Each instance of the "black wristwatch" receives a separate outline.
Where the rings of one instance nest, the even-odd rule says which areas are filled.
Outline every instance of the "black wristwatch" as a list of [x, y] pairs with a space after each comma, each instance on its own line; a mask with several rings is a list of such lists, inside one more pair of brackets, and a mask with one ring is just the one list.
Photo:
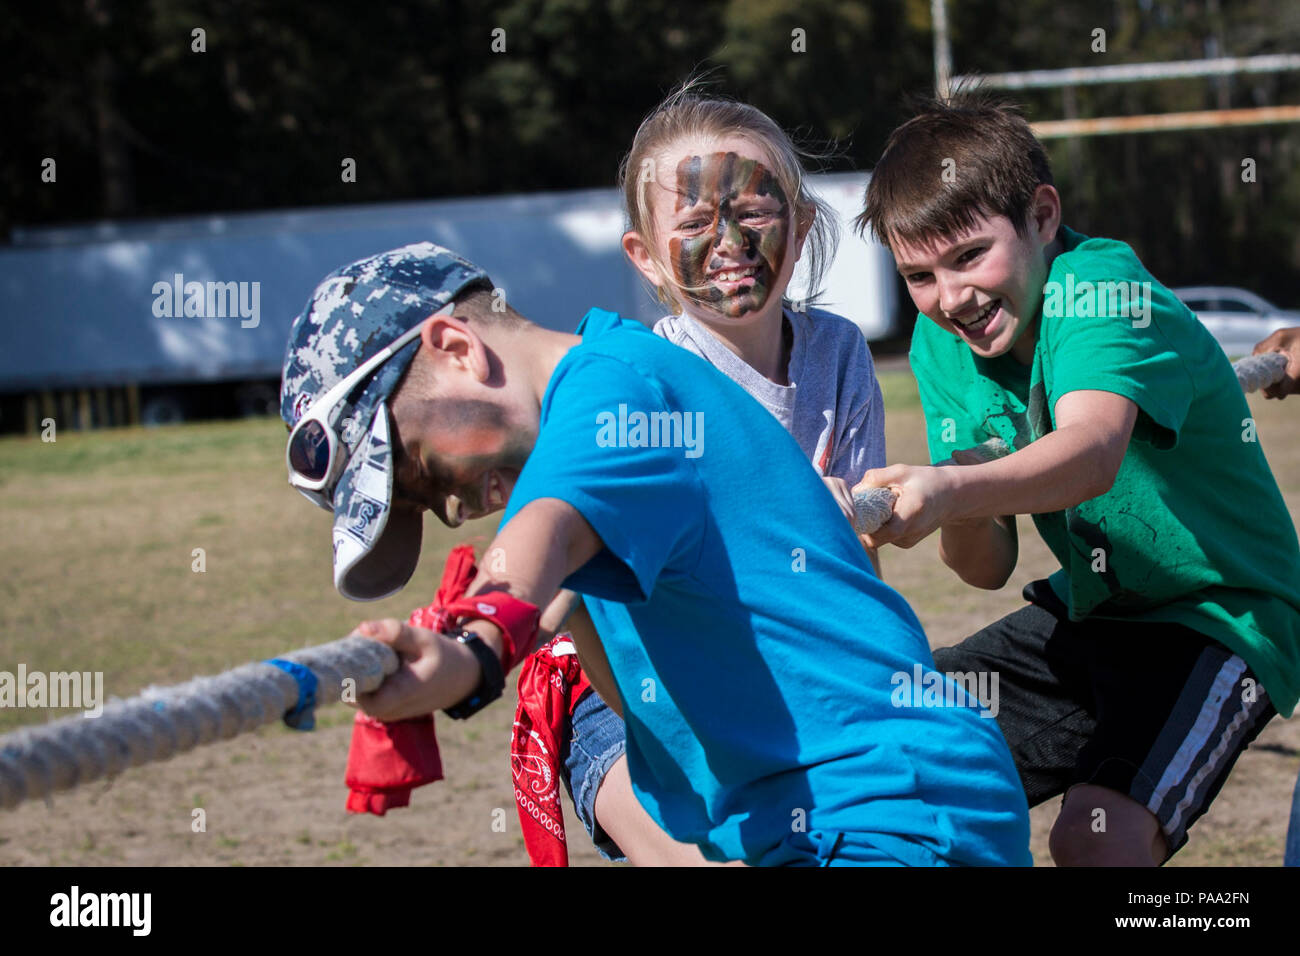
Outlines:
[[466, 719], [481, 710], [500, 697], [503, 692], [505, 680], [500, 662], [494, 651], [475, 633], [462, 629], [455, 639], [465, 645], [472, 651], [480, 664], [482, 675], [479, 685], [469, 696], [454, 706], [444, 709], [446, 714], [455, 719]]

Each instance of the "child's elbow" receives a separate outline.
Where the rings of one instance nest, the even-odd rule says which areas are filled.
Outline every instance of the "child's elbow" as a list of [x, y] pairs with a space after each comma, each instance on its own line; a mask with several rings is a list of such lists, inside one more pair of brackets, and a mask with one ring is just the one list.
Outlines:
[[1086, 486], [1087, 499], [1096, 498], [1109, 492], [1116, 482], [1128, 449], [1131, 425], [1128, 430], [1104, 434], [1095, 439], [1086, 455], [1092, 466], [1086, 472], [1088, 479]]
[[993, 591], [998, 590], [1005, 586], [1011, 577], [1012, 569], [1004, 570], [998, 568], [982, 567], [977, 569], [967, 569], [959, 572], [959, 576], [966, 584], [980, 589]]
[[954, 556], [940, 544], [940, 558], [967, 585], [985, 590], [998, 590], [1005, 586], [1014, 570], [1014, 561], [1009, 562], [981, 559], [971, 560], [970, 556]]
[[1090, 470], [1088, 482], [1085, 491], [1086, 496], [1085, 500], [1090, 500], [1106, 494], [1112, 489], [1118, 477], [1119, 471], [1123, 461], [1123, 454], [1117, 456], [1113, 455], [1102, 455], [1095, 468]]

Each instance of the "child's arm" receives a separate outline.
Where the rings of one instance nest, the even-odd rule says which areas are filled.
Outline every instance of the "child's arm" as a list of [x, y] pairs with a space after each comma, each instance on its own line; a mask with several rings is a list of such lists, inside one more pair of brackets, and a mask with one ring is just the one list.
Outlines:
[[1014, 516], [999, 516], [945, 524], [940, 529], [940, 557], [966, 584], [983, 589], [996, 590], [1005, 585], [1018, 562], [1018, 538]]
[[566, 622], [574, 614], [582, 609], [582, 601], [579, 595], [567, 589], [562, 589], [546, 608], [542, 610], [539, 618], [537, 647], [547, 644], [558, 632], [565, 629]]
[[579, 602], [566, 627], [572, 638], [583, 671], [592, 687], [604, 703], [619, 716], [623, 717], [622, 702], [601, 641], [585, 604]]
[[[892, 519], [873, 535], [863, 536], [873, 547], [889, 543], [909, 548], [942, 526], [1005, 515], [1047, 513], [1062, 510], [1105, 493], [1112, 486], [1127, 449], [1137, 415], [1137, 407], [1131, 400], [1110, 392], [1083, 390], [1064, 394], [1055, 405], [1057, 429], [1006, 458], [982, 464], [958, 467], [896, 465], [868, 472], [859, 486], [891, 486], [898, 494]], [[984, 545], [997, 553], [1002, 547], [986, 524], [979, 536], [961, 529], [948, 538], [956, 553], [948, 553], [945, 559], [950, 566], [969, 567], [972, 563], [968, 554]]]
[[[983, 589], [997, 590], [1006, 584], [1018, 561], [1018, 534], [1014, 514], [947, 523], [940, 528], [940, 557], [966, 584]], [[958, 466], [979, 465], [990, 459], [977, 448], [954, 451], [950, 462]]]
[[[492, 565], [506, 570], [493, 572], [482, 569], [467, 593], [471, 595], [500, 590], [542, 608], [549, 607], [563, 580], [597, 554], [604, 544], [584, 518], [568, 503], [552, 498], [542, 498], [525, 505], [497, 536], [486, 553], [493, 554], [498, 548], [505, 561]], [[364, 623], [357, 631], [392, 646], [403, 659], [404, 666], [385, 680], [377, 691], [359, 697], [360, 708], [376, 719], [390, 721], [427, 714], [459, 703], [477, 688], [483, 674], [473, 651], [453, 638], [392, 619]], [[486, 621], [471, 621], [466, 629], [476, 632], [500, 658], [505, 647], [499, 629]]]
[[539, 623], [539, 645], [546, 643], [560, 630], [567, 631], [572, 639], [581, 666], [591, 685], [604, 702], [622, 718], [622, 706], [603, 646], [581, 596], [567, 589], [562, 589], [542, 614]]
[[[855, 509], [849, 481], [856, 480], [870, 468], [883, 466], [887, 462], [882, 391], [868, 344], [857, 327], [841, 319], [842, 326], [847, 330], [844, 341], [849, 358], [840, 357], [836, 364], [841, 368], [835, 402], [838, 429], [833, 436], [834, 455], [824, 478], [851, 525], [855, 522]], [[878, 550], [859, 536], [876, 576], [884, 580]], [[840, 406], [853, 411], [849, 414], [840, 416]]]

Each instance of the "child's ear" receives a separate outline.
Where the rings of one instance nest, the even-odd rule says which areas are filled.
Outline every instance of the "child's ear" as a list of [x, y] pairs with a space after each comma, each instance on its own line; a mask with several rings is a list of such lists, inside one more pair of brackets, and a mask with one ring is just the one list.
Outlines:
[[1041, 183], [1036, 189], [1032, 198], [1030, 211], [1032, 227], [1039, 241], [1045, 244], [1049, 243], [1056, 237], [1061, 221], [1061, 207], [1059, 194], [1053, 186]]
[[652, 258], [646, 241], [636, 231], [627, 231], [622, 238], [622, 245], [626, 255], [638, 271], [655, 290], [659, 301], [668, 306], [676, 313], [680, 310], [679, 304], [668, 289], [665, 278]]
[[427, 319], [421, 329], [422, 349], [428, 349], [440, 368], [447, 364], [459, 369], [465, 369], [480, 380], [485, 380], [491, 369], [483, 342], [467, 323], [449, 315], [434, 315]]
[[628, 258], [633, 265], [651, 285], [657, 287], [661, 285], [660, 278], [647, 244], [637, 231], [627, 231], [622, 238], [622, 246]]

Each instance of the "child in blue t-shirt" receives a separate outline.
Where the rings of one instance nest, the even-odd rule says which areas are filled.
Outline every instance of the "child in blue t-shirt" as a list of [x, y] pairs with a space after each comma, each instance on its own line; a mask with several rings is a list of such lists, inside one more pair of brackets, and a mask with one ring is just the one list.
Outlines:
[[[580, 328], [584, 341], [559, 363], [543, 401], [539, 439], [513, 491], [502, 525], [503, 536], [530, 501], [566, 501], [603, 542], [603, 551], [563, 582], [583, 596], [615, 686], [597, 688], [621, 708], [627, 727], [627, 763], [633, 793], [653, 820], [676, 840], [697, 844], [706, 859], [770, 863], [859, 854], [907, 864], [1026, 862], [1018, 782], [1001, 762], [1003, 743], [994, 721], [971, 709], [898, 693], [930, 669], [928, 644], [904, 600], [875, 577], [860, 542], [792, 438], [748, 394], [703, 361], [612, 314], [592, 310]], [[635, 434], [637, 414], [681, 416], [683, 446], [654, 448]], [[757, 507], [754, 502], [770, 491], [770, 475], [782, 476], [782, 505]], [[579, 713], [574, 726], [580, 739], [585, 725]]]
[[[380, 721], [417, 717], [441, 708], [467, 717], [501, 694], [504, 676], [538, 639], [539, 615], [565, 586], [584, 596], [627, 728], [627, 763], [635, 796], [673, 839], [697, 845], [705, 859], [755, 864], [1028, 865], [1028, 811], [1009, 751], [992, 717], [934, 669], [925, 635], [906, 602], [873, 573], [861, 543], [794, 439], [744, 390], [698, 357], [609, 312], [591, 311], [576, 336], [540, 329], [512, 310], [496, 313], [486, 275], [447, 251], [425, 243], [357, 263], [330, 276], [294, 327], [281, 408], [293, 428], [287, 458], [295, 486], [335, 512], [335, 581], [343, 593], [362, 599], [386, 596], [405, 584], [419, 559], [421, 511], [432, 510], [450, 525], [506, 507], [501, 526], [467, 595], [449, 606], [447, 634], [390, 621], [366, 623], [360, 631], [395, 648], [404, 664], [359, 705]], [[754, 507], [771, 489], [771, 475], [781, 475], [781, 507]]]

